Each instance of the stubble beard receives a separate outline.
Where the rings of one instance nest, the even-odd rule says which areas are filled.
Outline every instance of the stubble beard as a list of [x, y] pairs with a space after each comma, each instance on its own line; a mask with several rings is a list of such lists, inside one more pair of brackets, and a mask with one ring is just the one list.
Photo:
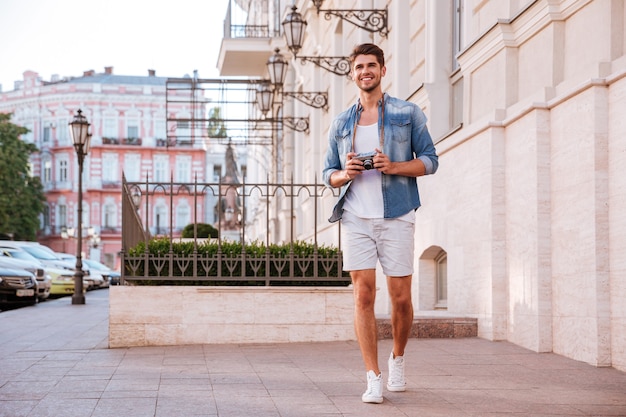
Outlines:
[[365, 86], [361, 83], [359, 86], [360, 89], [364, 92], [365, 92], [369, 93], [374, 91], [379, 87], [380, 83], [380, 79], [378, 79], [372, 84], [368, 86]]

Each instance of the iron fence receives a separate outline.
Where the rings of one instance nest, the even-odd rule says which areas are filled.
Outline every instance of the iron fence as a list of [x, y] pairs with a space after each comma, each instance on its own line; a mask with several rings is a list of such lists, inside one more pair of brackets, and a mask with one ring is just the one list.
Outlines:
[[[335, 200], [339, 191], [315, 182], [311, 184], [292, 183], [226, 183], [222, 180], [211, 183], [186, 183], [128, 182], [123, 178], [122, 229], [122, 283], [147, 284], [152, 285], [190, 283], [201, 285], [344, 285], [350, 280], [342, 270], [340, 224], [329, 225], [320, 211], [323, 199]], [[211, 224], [217, 233], [217, 238], [198, 237], [198, 231], [204, 222]], [[193, 226], [192, 237], [181, 237], [181, 221]], [[318, 240], [320, 228], [324, 229], [326, 239], [322, 242]], [[159, 212], [167, 218], [167, 224], [160, 224]], [[332, 236], [332, 244], [327, 243], [327, 236]], [[190, 214], [180, 207], [192, 208]]]

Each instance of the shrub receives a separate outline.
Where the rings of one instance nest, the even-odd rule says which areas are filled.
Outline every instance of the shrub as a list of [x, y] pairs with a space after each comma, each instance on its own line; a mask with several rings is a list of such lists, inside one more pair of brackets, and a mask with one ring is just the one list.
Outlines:
[[[283, 244], [272, 244], [268, 246], [261, 242], [256, 241], [244, 245], [240, 242], [224, 241], [220, 245], [215, 241], [207, 241], [194, 246], [194, 242], [171, 242], [167, 237], [159, 237], [149, 240], [147, 249], [144, 241], [128, 251], [125, 267], [126, 276], [144, 277], [146, 251], [148, 255], [148, 278], [131, 281], [137, 285], [219, 285], [242, 286], [260, 285], [289, 286], [345, 286], [350, 284], [349, 273], [343, 272], [338, 280], [340, 254], [337, 247], [321, 245], [317, 247], [317, 265], [314, 264], [316, 249], [314, 244], [301, 241]], [[149, 277], [171, 277], [177, 277], [176, 280], [169, 279], [157, 280]], [[197, 251], [195, 275], [193, 263], [195, 249]], [[242, 275], [242, 268], [246, 269]]]
[[[210, 224], [202, 223], [197, 223], [197, 233], [196, 238], [218, 238], [218, 230]], [[182, 238], [194, 238], [194, 223], [186, 225], [182, 232]]]

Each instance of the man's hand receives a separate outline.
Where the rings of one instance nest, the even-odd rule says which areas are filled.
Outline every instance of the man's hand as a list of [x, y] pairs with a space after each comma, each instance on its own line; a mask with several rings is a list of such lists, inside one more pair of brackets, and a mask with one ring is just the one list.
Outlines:
[[391, 174], [392, 163], [387, 155], [377, 148], [375, 150], [376, 154], [373, 159], [374, 164], [374, 168], [380, 172], [386, 174]]

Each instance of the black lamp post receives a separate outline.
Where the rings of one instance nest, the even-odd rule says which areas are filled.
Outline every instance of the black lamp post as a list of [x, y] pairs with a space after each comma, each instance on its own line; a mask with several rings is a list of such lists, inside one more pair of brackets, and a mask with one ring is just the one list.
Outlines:
[[300, 59], [302, 63], [307, 62], [311, 62], [320, 67], [335, 74], [348, 76], [350, 72], [350, 62], [348, 57], [328, 56], [299, 56], [297, 55], [302, 47], [304, 40], [305, 31], [307, 23], [299, 12], [297, 12], [297, 7], [293, 4], [292, 11], [285, 18], [282, 23], [284, 33], [287, 45], [294, 56]]
[[90, 125], [87, 121], [86, 117], [82, 115], [80, 108], [70, 124], [70, 133], [77, 156], [79, 169], [78, 176], [78, 223], [77, 228], [78, 232], [77, 245], [77, 252], [74, 279], [74, 292], [72, 298], [72, 305], [85, 304], [85, 297], [83, 291], [83, 278], [84, 274], [82, 266], [82, 179], [84, 158], [88, 153], [90, 144], [91, 136], [88, 131]]
[[[283, 91], [283, 86], [286, 76], [288, 62], [276, 47], [274, 54], [268, 60], [266, 64], [270, 78], [271, 89], [267, 82], [262, 82], [256, 92], [256, 98], [259, 108], [264, 115], [272, 108], [275, 99], [278, 103], [282, 103], [283, 97], [291, 97], [309, 106], [316, 108], [328, 109], [328, 94], [323, 92]], [[276, 91], [276, 97], [273, 95]]]
[[[269, 113], [273, 106], [273, 97], [274, 93], [270, 87], [267, 83], [262, 83], [257, 87], [256, 94], [256, 101], [259, 109], [265, 117]], [[273, 117], [272, 113], [269, 117]]]
[[285, 58], [280, 52], [279, 48], [275, 48], [275, 52], [268, 60], [266, 64], [269, 74], [270, 78], [270, 82], [275, 86], [282, 87], [283, 84], [286, 77], [288, 62]]

